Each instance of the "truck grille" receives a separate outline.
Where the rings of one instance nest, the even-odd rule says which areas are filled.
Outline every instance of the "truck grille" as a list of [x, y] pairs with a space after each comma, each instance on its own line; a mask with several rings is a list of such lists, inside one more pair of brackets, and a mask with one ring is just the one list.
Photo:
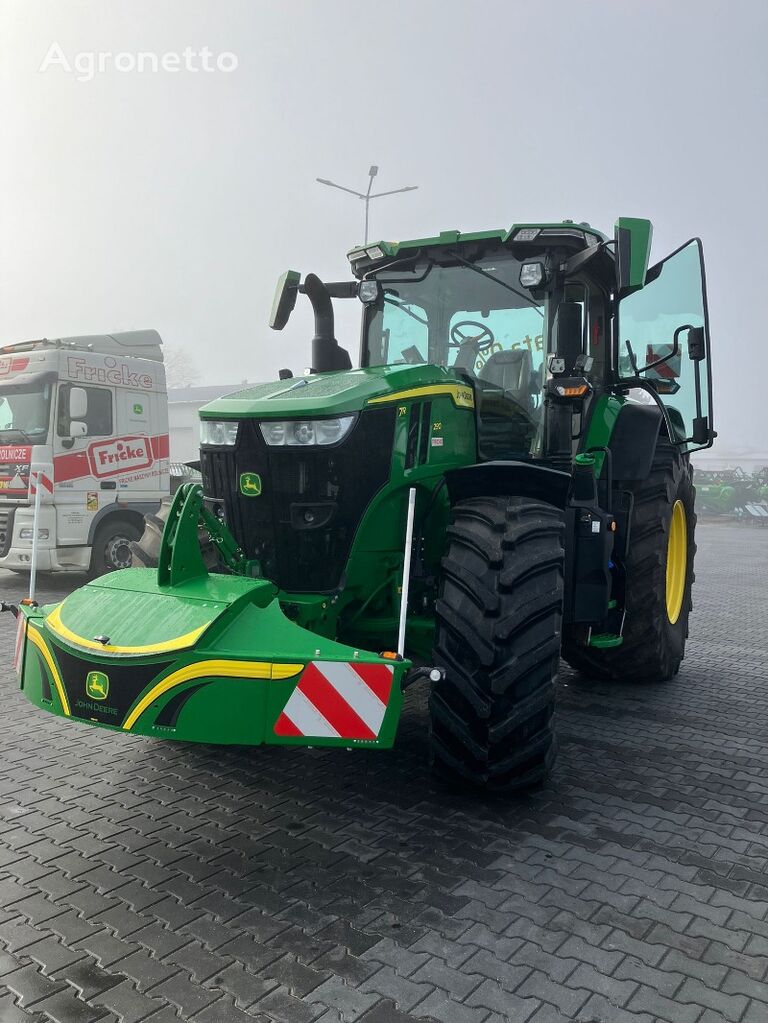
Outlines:
[[[263, 574], [287, 592], [330, 592], [338, 588], [357, 528], [373, 496], [389, 481], [395, 421], [395, 408], [362, 411], [350, 434], [337, 446], [266, 446], [257, 420], [241, 420], [236, 448], [201, 449], [201, 468], [205, 495], [210, 508], [222, 508], [225, 520], [248, 557], [260, 561]], [[250, 497], [240, 493], [240, 476], [245, 473], [259, 473], [262, 493]]]
[[10, 548], [13, 530], [15, 507], [5, 508], [0, 508], [0, 557], [6, 556]]

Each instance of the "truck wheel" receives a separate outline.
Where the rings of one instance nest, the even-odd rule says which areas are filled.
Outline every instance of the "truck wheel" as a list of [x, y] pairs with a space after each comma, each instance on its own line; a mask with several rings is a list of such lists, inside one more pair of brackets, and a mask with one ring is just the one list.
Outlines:
[[432, 762], [437, 773], [450, 782], [475, 785], [502, 792], [526, 788], [543, 781], [555, 760], [557, 746], [553, 726], [556, 675], [558, 671], [563, 598], [563, 521], [558, 508], [527, 498], [500, 498], [467, 499], [455, 505], [436, 609], [435, 664], [445, 669], [445, 679], [435, 684], [430, 695]]
[[89, 575], [95, 577], [114, 571], [130, 567], [132, 563], [131, 556], [131, 542], [136, 540], [139, 536], [139, 530], [130, 522], [118, 519], [106, 523], [97, 529], [92, 548]]
[[664, 437], [658, 442], [650, 474], [645, 480], [630, 485], [634, 498], [626, 567], [627, 578], [626, 611], [622, 646], [604, 649], [576, 645], [568, 635], [564, 641], [563, 656], [573, 667], [598, 680], [643, 683], [669, 680], [678, 672], [684, 653], [688, 630], [696, 546], [694, 538], [696, 519], [694, 508], [695, 492], [689, 460]]
[[146, 514], [145, 519], [145, 526], [143, 534], [131, 544], [132, 562], [133, 567], [143, 567], [156, 568], [158, 564], [162, 535], [168, 516], [173, 499], [172, 495], [162, 498], [157, 514]]

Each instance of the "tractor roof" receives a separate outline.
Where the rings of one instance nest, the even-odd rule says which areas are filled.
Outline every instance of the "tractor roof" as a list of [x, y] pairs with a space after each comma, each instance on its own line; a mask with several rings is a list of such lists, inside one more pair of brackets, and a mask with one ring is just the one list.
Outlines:
[[582, 242], [582, 248], [604, 240], [608, 237], [585, 222], [578, 223], [567, 220], [558, 222], [514, 224], [511, 228], [476, 232], [444, 231], [437, 236], [399, 241], [380, 241], [356, 247], [347, 254], [354, 273], [381, 261], [391, 259], [412, 250], [469, 244], [480, 242], [497, 242], [501, 247], [511, 243], [525, 243], [536, 242], [540, 244], [546, 239], [563, 238], [575, 243]]

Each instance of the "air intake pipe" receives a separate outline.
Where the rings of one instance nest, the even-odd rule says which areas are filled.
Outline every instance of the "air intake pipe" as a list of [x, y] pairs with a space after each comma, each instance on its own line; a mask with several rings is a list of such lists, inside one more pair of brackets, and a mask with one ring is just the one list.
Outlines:
[[348, 352], [338, 344], [334, 336], [334, 316], [331, 298], [327, 288], [317, 275], [310, 273], [305, 278], [302, 289], [309, 299], [313, 308], [315, 324], [315, 335], [312, 340], [311, 368], [313, 373], [319, 373], [351, 369], [352, 365]]

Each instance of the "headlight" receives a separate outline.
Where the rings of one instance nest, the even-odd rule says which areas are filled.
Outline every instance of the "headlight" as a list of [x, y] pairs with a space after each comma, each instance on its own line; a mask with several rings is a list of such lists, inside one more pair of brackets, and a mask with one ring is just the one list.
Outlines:
[[514, 236], [514, 241], [529, 242], [534, 240], [540, 232], [540, 228], [519, 228]]
[[358, 296], [361, 302], [365, 304], [369, 304], [377, 301], [379, 293], [379, 285], [377, 281], [373, 280], [365, 280], [360, 283], [358, 287]]
[[348, 434], [355, 420], [354, 414], [330, 419], [260, 422], [260, 428], [265, 441], [269, 446], [326, 446], [338, 443]]
[[520, 283], [523, 287], [530, 288], [534, 288], [543, 284], [545, 280], [545, 268], [543, 263], [539, 262], [530, 262], [522, 264], [519, 277]]
[[216, 421], [202, 419], [200, 425], [200, 443], [203, 445], [234, 446], [237, 438], [238, 421]]
[[[25, 540], [31, 540], [33, 537], [33, 528], [24, 527], [20, 529], [19, 534], [20, 539]], [[38, 540], [47, 540], [49, 537], [49, 529], [45, 528], [38, 529]]]

